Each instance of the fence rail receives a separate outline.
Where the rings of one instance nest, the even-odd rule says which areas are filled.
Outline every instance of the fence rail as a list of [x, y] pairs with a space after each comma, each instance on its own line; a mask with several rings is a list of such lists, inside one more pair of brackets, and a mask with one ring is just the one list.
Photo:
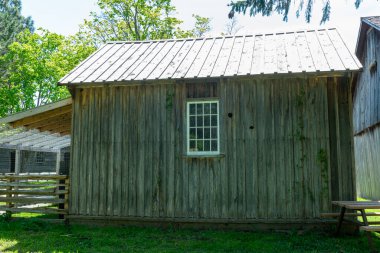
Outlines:
[[64, 175], [55, 175], [27, 174], [25, 175], [0, 175], [0, 211], [5, 211], [13, 213], [27, 212], [28, 213], [56, 214], [67, 215], [68, 204], [69, 182], [68, 176]]

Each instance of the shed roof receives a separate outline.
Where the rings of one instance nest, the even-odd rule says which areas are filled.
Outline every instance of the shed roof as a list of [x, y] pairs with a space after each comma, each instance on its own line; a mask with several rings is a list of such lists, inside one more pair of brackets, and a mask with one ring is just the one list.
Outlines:
[[231, 76], [240, 76], [285, 73], [305, 73], [355, 71], [360, 70], [362, 67], [355, 55], [351, 54], [340, 35], [336, 29], [325, 29], [323, 30], [314, 30], [239, 36], [231, 36], [207, 38], [126, 42], [111, 42], [104, 45], [72, 71], [58, 82], [62, 85], [99, 83], [110, 82], [125, 82], [149, 80], [186, 79]]
[[56, 133], [62, 135], [69, 135], [71, 131], [71, 123], [72, 103], [72, 99], [68, 98], [60, 101], [48, 104], [33, 108], [29, 110], [17, 113], [0, 119], [0, 124], [8, 124], [14, 128], [23, 127], [27, 129], [43, 131], [48, 131], [52, 133]]
[[372, 16], [368, 17], [362, 17], [361, 19], [361, 23], [358, 36], [356, 48], [356, 56], [360, 58], [362, 57], [362, 55], [364, 47], [364, 43], [368, 29], [372, 27], [373, 28], [379, 31], [380, 31], [380, 16]]
[[56, 152], [63, 148], [70, 146], [71, 142], [70, 132], [71, 128], [72, 99], [68, 98], [60, 101], [33, 108], [29, 110], [17, 113], [0, 119], [0, 148], [27, 150], [49, 152]]
[[380, 30], [380, 16], [372, 16], [370, 17], [363, 17], [362, 20], [363, 21], [369, 24], [373, 27], [379, 30]]
[[56, 133], [46, 132], [41, 132], [37, 130], [29, 130], [25, 128], [21, 127], [15, 128], [11, 128], [6, 125], [0, 126], [0, 148], [13, 149], [27, 150], [31, 151], [54, 152], [60, 151], [63, 148], [69, 147], [71, 144], [71, 139], [70, 135], [66, 135], [62, 136]]

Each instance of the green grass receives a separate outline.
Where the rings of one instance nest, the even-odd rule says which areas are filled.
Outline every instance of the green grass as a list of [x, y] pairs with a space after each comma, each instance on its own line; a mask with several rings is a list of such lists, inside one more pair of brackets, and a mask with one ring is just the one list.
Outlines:
[[[368, 216], [367, 218], [369, 222], [373, 222], [377, 221], [375, 222], [380, 222], [380, 216]], [[376, 212], [380, 213], [380, 209], [370, 209], [366, 210], [366, 212]], [[369, 201], [369, 200], [362, 198], [358, 197], [357, 200], [360, 201]], [[362, 219], [363, 218], [359, 217], [359, 220], [362, 221]]]
[[[266, 232], [250, 232], [216, 231], [208, 230], [202, 231], [179, 229], [169, 229], [126, 227], [95, 227], [80, 225], [67, 226], [59, 224], [54, 224], [32, 218], [8, 222], [0, 221], [0, 252], [108, 252], [112, 253], [123, 252], [273, 252], [277, 253], [292, 252], [369, 252], [366, 236], [343, 236], [336, 239], [329, 234], [315, 232], [302, 234], [295, 232], [284, 233]], [[377, 236], [374, 241], [380, 248], [380, 237]]]

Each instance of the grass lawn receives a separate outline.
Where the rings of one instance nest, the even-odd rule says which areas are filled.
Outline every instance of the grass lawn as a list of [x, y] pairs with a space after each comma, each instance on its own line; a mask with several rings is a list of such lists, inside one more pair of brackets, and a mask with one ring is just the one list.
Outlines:
[[[66, 226], [59, 224], [54, 224], [32, 218], [8, 222], [4, 221], [0, 222], [0, 252], [130, 252], [274, 252], [278, 253], [289, 252], [369, 252], [366, 236], [344, 236], [336, 239], [328, 234], [315, 232], [302, 234], [295, 232], [284, 233], [266, 232], [252, 232], [214, 231], [210, 230], [202, 231], [179, 229], [169, 229], [126, 227], [93, 227], [81, 225]], [[376, 235], [375, 244], [380, 248], [380, 237]]]

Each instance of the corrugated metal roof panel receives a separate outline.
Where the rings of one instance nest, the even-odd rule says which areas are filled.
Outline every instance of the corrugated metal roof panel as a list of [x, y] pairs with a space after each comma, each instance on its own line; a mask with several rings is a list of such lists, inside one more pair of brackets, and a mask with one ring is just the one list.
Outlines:
[[345, 71], [349, 70], [354, 71], [360, 70], [362, 67], [354, 55], [350, 52], [336, 29], [328, 29], [324, 30], [300, 31], [283, 33], [207, 38], [167, 40], [136, 42], [110, 42], [101, 48], [70, 73], [60, 80], [60, 84], [92, 83], [145, 80], [150, 79], [182, 79], [245, 75], [284, 73], [304, 73]]

